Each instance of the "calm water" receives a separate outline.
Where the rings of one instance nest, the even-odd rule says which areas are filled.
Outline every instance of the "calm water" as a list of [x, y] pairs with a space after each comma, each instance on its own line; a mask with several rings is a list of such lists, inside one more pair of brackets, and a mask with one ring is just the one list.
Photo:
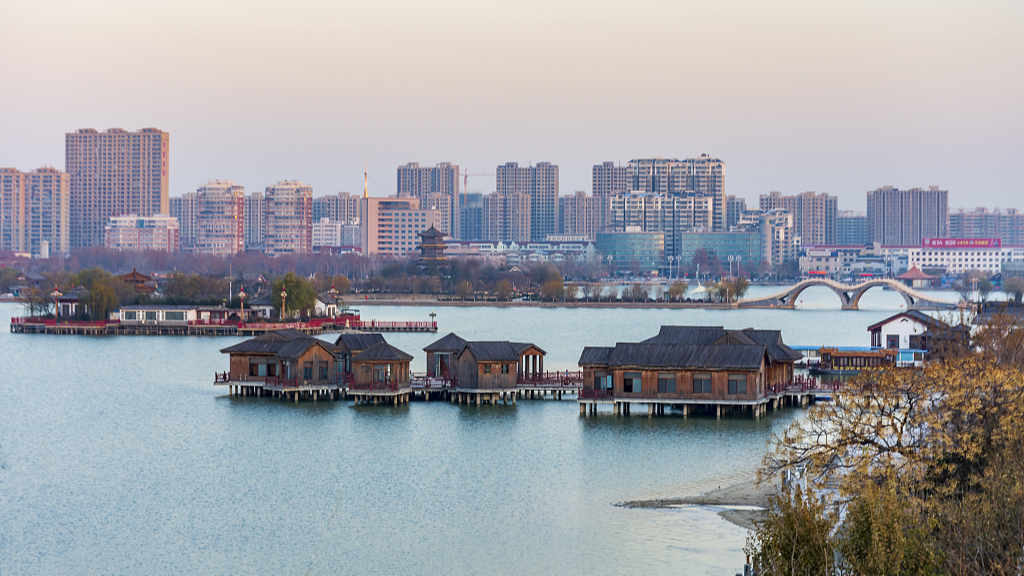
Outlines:
[[[783, 429], [800, 411], [784, 410], [761, 419], [579, 417], [576, 402], [522, 401], [516, 406], [455, 406], [439, 402], [395, 408], [324, 402], [293, 404], [270, 399], [232, 398], [211, 385], [213, 372], [227, 367], [220, 350], [238, 339], [206, 337], [80, 337], [9, 334], [9, 316], [20, 314], [20, 305], [1, 304], [0, 335], [0, 574], [245, 573], [276, 574], [477, 574], [734, 574], [741, 566], [745, 531], [719, 518], [713, 509], [627, 510], [611, 505], [621, 500], [688, 495], [751, 478], [771, 432]], [[646, 338], [668, 323], [780, 328], [789, 343], [867, 345], [866, 326], [898, 310], [902, 300], [897, 293], [874, 290], [866, 294], [861, 312], [841, 312], [831, 291], [816, 289], [804, 293], [804, 311], [761, 311], [434, 308], [443, 333], [454, 330], [465, 338], [530, 340], [548, 351], [548, 369], [574, 369], [582, 347]], [[423, 347], [437, 335], [402, 334], [387, 339], [416, 357], [413, 370], [424, 371]], [[364, 307], [364, 318], [427, 319], [430, 308]]]

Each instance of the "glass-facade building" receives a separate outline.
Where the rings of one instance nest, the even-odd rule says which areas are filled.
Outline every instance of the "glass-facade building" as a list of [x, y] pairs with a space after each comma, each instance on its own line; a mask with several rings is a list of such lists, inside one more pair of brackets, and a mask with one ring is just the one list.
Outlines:
[[658, 232], [606, 232], [597, 234], [596, 249], [599, 255], [613, 273], [648, 273], [657, 272], [664, 262], [665, 246], [665, 238], [664, 233]]
[[678, 253], [684, 266], [692, 263], [694, 255], [698, 250], [703, 249], [710, 255], [716, 256], [720, 262], [727, 261], [730, 256], [750, 265], [757, 265], [762, 259], [762, 242], [760, 232], [756, 231], [748, 232], [724, 232], [684, 233], [677, 235], [680, 243]]

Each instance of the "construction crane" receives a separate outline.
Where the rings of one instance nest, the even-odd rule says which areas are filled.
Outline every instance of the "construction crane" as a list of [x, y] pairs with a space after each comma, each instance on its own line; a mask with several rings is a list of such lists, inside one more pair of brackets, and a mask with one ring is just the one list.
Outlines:
[[464, 180], [463, 189], [464, 194], [463, 201], [463, 206], [468, 206], [468, 176], [494, 176], [494, 174], [482, 173], [469, 173], [468, 170], [463, 172], [463, 176]]

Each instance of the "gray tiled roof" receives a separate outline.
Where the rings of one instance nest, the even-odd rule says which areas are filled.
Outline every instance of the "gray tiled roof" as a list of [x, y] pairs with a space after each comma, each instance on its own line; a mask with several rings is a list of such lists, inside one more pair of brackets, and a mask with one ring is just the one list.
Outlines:
[[614, 347], [585, 347], [578, 362], [579, 366], [596, 365], [607, 365]]
[[467, 351], [479, 362], [519, 362], [520, 355], [509, 342], [467, 342], [463, 350], [463, 354]]
[[465, 345], [466, 341], [454, 333], [450, 333], [440, 339], [430, 344], [423, 349], [426, 352], [460, 352]]
[[610, 368], [689, 369], [723, 369], [758, 370], [765, 355], [765, 346], [728, 344], [723, 345], [627, 343], [617, 343], [607, 356], [607, 362], [600, 362], [600, 355], [607, 349], [595, 348], [586, 348], [580, 359], [580, 365], [606, 365]]
[[412, 359], [412, 356], [389, 344], [387, 342], [381, 341], [353, 357], [353, 361], [408, 361]]
[[707, 326], [662, 326], [658, 335], [643, 341], [643, 343], [676, 344], [710, 344], [715, 343], [725, 345], [761, 345], [766, 349], [770, 360], [774, 362], [794, 361], [801, 358], [800, 354], [790, 348], [783, 343], [780, 330], [756, 330], [752, 328], [741, 330], [727, 330], [723, 327]]
[[351, 353], [357, 353], [367, 349], [377, 344], [385, 341], [384, 337], [378, 333], [370, 333], [368, 334], [358, 333], [344, 334], [340, 334], [335, 343], [335, 345]]
[[336, 346], [294, 329], [283, 329], [268, 332], [257, 337], [242, 342], [221, 350], [222, 353], [235, 354], [271, 354], [277, 357], [288, 359], [296, 358], [313, 346], [319, 344], [329, 351], [334, 353]]

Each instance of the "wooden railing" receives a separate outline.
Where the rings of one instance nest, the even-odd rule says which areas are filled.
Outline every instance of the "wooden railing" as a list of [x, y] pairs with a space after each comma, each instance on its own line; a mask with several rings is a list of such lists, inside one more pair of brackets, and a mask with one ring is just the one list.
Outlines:
[[527, 374], [517, 376], [517, 386], [558, 387], [577, 387], [582, 386], [583, 376], [582, 371], [548, 371], [543, 373]]
[[580, 388], [578, 398], [582, 400], [588, 399], [599, 400], [612, 400], [614, 399], [612, 390], [587, 390]]
[[383, 391], [397, 391], [404, 387], [409, 387], [410, 383], [406, 382], [404, 383], [397, 381], [391, 381], [387, 382], [382, 382], [360, 383], [352, 382], [349, 386], [350, 390]]
[[103, 327], [109, 324], [115, 325], [119, 324], [119, 320], [106, 320], [90, 321], [68, 320], [58, 320], [53, 318], [27, 317], [11, 317], [11, 324], [16, 325], [33, 324], [49, 326], [53, 327], [58, 325], [62, 326], [77, 327]]

